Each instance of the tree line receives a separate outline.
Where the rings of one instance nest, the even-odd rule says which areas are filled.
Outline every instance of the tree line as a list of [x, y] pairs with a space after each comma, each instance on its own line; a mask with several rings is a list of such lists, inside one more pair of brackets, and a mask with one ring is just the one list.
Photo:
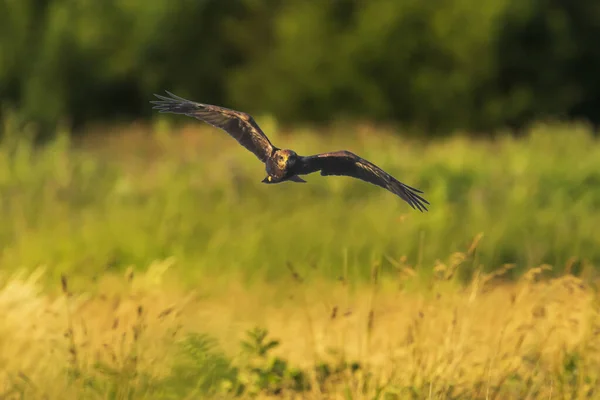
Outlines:
[[600, 123], [600, 4], [595, 0], [488, 0], [477, 3], [472, 0], [95, 0], [0, 0], [0, 106], [17, 108], [21, 119], [51, 126], [66, 116], [76, 127], [89, 122], [151, 117], [152, 111], [148, 103], [153, 94], [166, 89], [184, 97], [256, 113], [269, 113], [284, 122], [323, 122], [344, 118], [393, 122], [431, 135], [460, 129], [483, 133], [506, 127], [520, 127], [538, 119], [584, 119], [596, 124]]

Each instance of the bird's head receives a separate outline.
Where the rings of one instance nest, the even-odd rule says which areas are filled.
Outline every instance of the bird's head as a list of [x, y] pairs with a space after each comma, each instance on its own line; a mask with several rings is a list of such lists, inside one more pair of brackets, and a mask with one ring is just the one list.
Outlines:
[[281, 168], [285, 168], [290, 167], [294, 165], [296, 161], [298, 156], [294, 151], [285, 149], [283, 150], [278, 150], [275, 154], [275, 161]]

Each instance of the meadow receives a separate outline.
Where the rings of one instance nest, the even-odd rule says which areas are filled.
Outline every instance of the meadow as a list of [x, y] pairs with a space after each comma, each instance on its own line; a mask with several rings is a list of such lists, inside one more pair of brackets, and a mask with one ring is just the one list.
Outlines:
[[82, 140], [63, 131], [43, 146], [34, 145], [30, 128], [18, 128], [15, 119], [5, 119], [0, 150], [0, 266], [0, 347], [0, 398], [226, 398], [239, 397], [395, 399], [414, 398], [593, 398], [600, 386], [599, 311], [595, 272], [600, 260], [600, 144], [587, 127], [579, 125], [538, 125], [519, 138], [501, 134], [487, 140], [461, 135], [429, 141], [399, 135], [390, 128], [340, 124], [325, 132], [311, 128], [280, 129], [274, 119], [256, 118], [275, 144], [304, 154], [347, 149], [373, 161], [409, 185], [421, 189], [431, 205], [428, 213], [420, 213], [386, 191], [349, 178], [307, 176], [308, 184], [263, 185], [264, 166], [224, 133], [197, 123], [175, 126], [169, 118], [152, 124], [92, 128]]

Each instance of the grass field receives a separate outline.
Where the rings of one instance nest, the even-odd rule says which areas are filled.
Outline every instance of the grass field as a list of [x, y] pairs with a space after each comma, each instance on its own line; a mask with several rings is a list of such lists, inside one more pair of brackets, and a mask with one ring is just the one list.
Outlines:
[[0, 398], [199, 398], [262, 397], [399, 399], [410, 398], [593, 398], [600, 386], [599, 312], [595, 268], [600, 260], [600, 145], [585, 127], [570, 125], [539, 126], [520, 139], [500, 135], [492, 141], [460, 137], [430, 142], [404, 139], [384, 129], [337, 127], [323, 135], [309, 129], [279, 132], [273, 120], [258, 119], [276, 145], [293, 148], [303, 154], [346, 149], [372, 160], [408, 184], [423, 190], [432, 207], [423, 215], [384, 190], [347, 178], [307, 177], [308, 184], [263, 185], [264, 166], [225, 134], [197, 123], [176, 129], [163, 120], [151, 127], [133, 126], [95, 129], [83, 140], [73, 142], [66, 132], [44, 147], [34, 147], [26, 130], [20, 130], [7, 118], [0, 153], [1, 272], [0, 321]]

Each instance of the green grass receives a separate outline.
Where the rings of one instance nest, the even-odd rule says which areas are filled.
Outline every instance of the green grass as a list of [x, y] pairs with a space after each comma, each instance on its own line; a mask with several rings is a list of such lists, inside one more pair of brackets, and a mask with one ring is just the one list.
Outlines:
[[[483, 141], [461, 137], [429, 142], [404, 139], [391, 131], [367, 126], [333, 128], [328, 133], [303, 129], [279, 133], [275, 122], [262, 117], [259, 122], [277, 146], [294, 148], [301, 154], [346, 149], [370, 159], [409, 185], [422, 189], [431, 203], [430, 212], [421, 214], [387, 191], [350, 178], [309, 176], [307, 184], [261, 185], [265, 168], [226, 134], [194, 122], [178, 129], [161, 120], [152, 126], [103, 127], [76, 141], [64, 131], [44, 146], [34, 146], [29, 130], [16, 128], [15, 120], [5, 119], [0, 147], [0, 362], [0, 398], [154, 399], [260, 397], [317, 399], [588, 398], [600, 389], [599, 306], [594, 269], [600, 262], [600, 144], [585, 127], [570, 125], [539, 126], [520, 139], [503, 136]], [[539, 280], [546, 273], [560, 278]]]
[[49, 265], [54, 274], [84, 272], [88, 276], [133, 265], [143, 267], [154, 260], [174, 257], [179, 268], [190, 276], [240, 274], [246, 278], [276, 279], [287, 275], [289, 263], [306, 277], [368, 277], [368, 265], [379, 262], [383, 271], [394, 271], [399, 264], [428, 267], [455, 251], [466, 251], [476, 236], [483, 233], [475, 259], [464, 267], [467, 274], [474, 268], [492, 269], [505, 263], [516, 263], [515, 271], [547, 262], [560, 272], [569, 262], [578, 268], [599, 264], [600, 254], [600, 145], [583, 126], [538, 126], [521, 139], [500, 136], [494, 140], [472, 140], [460, 137], [428, 143], [409, 141], [387, 131], [379, 132], [370, 127], [333, 131], [327, 135], [301, 130], [278, 135], [273, 121], [259, 120], [277, 146], [293, 148], [303, 154], [348, 148], [378, 164], [405, 183], [423, 190], [431, 204], [429, 212], [421, 214], [387, 191], [351, 178], [308, 176], [308, 184], [261, 185], [265, 167], [223, 132], [195, 123], [180, 131], [161, 122], [153, 127], [114, 128], [94, 133], [82, 142], [72, 143], [66, 132], [44, 147], [33, 148], [24, 131], [18, 131], [9, 119], [4, 123], [5, 138], [0, 145], [0, 264], [4, 270]]

